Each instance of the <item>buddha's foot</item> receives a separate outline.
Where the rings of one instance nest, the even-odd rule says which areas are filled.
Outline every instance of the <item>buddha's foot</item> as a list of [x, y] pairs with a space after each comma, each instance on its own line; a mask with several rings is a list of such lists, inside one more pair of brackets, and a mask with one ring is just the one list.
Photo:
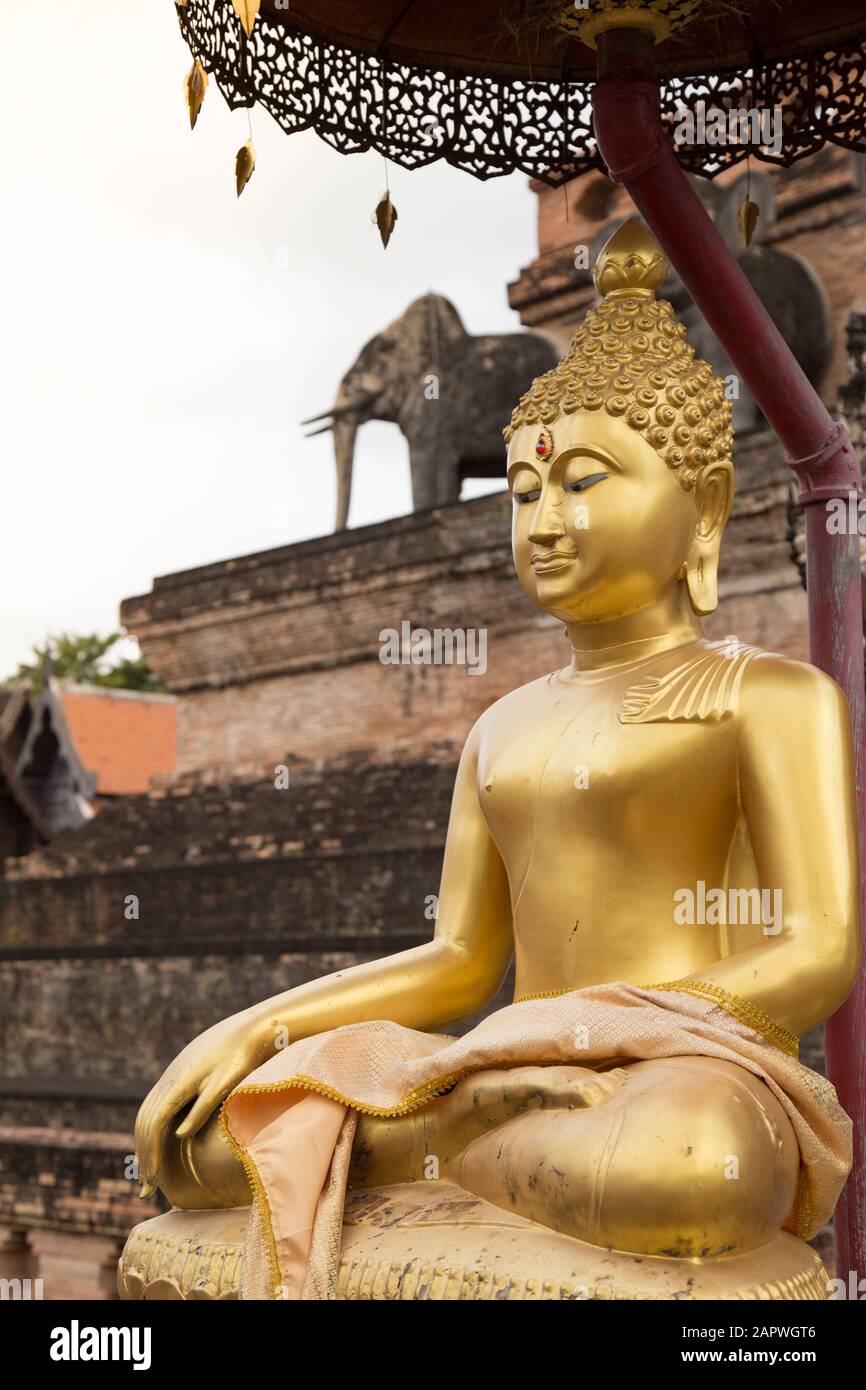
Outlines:
[[799, 1169], [799, 1151], [794, 1131], [782, 1106], [760, 1079], [735, 1064], [712, 1058], [679, 1057], [634, 1063], [626, 1069], [627, 1078], [599, 1104], [583, 1109], [545, 1108], [542, 1114], [523, 1113], [472, 1140], [450, 1166], [448, 1179], [502, 1208], [599, 1247], [678, 1258], [714, 1257], [752, 1250], [775, 1238], [794, 1207]]
[[354, 1145], [349, 1181], [353, 1188], [426, 1179], [446, 1178], [455, 1159], [473, 1141], [517, 1117], [547, 1110], [583, 1110], [601, 1103], [618, 1090], [628, 1077], [627, 1068], [616, 1068], [602, 1073], [580, 1066], [523, 1066], [511, 1069], [490, 1069], [469, 1075], [449, 1092], [409, 1115], [392, 1119], [361, 1115]]

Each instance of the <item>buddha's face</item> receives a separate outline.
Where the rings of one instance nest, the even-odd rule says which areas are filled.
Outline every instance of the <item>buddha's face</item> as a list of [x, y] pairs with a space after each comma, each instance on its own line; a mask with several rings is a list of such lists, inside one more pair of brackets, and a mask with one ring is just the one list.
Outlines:
[[603, 411], [579, 412], [559, 417], [544, 436], [538, 424], [518, 427], [508, 449], [508, 480], [513, 499], [513, 553], [517, 575], [527, 595], [541, 608], [567, 623], [603, 622], [630, 614], [671, 596], [698, 537], [710, 530], [710, 549], [716, 553], [730, 502], [730, 480], [723, 467], [715, 469], [726, 486], [700, 486], [689, 492], [639, 432]]

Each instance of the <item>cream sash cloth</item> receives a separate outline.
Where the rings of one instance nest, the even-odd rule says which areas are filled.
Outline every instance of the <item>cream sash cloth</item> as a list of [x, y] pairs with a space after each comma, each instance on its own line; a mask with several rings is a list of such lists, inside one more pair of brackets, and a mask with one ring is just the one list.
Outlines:
[[230, 1094], [221, 1114], [225, 1136], [247, 1170], [254, 1201], [245, 1250], [242, 1298], [328, 1299], [334, 1296], [347, 1176], [358, 1113], [401, 1116], [425, 1104], [473, 1071], [533, 1064], [607, 1065], [674, 1056], [707, 1056], [733, 1061], [763, 1079], [784, 1107], [796, 1132], [802, 1157], [797, 1234], [810, 1238], [831, 1214], [851, 1166], [851, 1124], [829, 1082], [796, 1060], [796, 1042], [758, 1009], [709, 985], [678, 983], [648, 990], [619, 982], [515, 1003], [489, 1016], [463, 1037], [425, 1034], [384, 1020], [352, 1025], [303, 1039], [276, 1053]]

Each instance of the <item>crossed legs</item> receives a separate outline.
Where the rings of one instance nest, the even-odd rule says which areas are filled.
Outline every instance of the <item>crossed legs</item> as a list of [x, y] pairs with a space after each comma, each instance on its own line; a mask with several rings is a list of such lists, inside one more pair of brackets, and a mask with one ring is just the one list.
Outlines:
[[788, 1115], [764, 1082], [736, 1064], [710, 1058], [680, 1057], [635, 1063], [600, 1075], [581, 1068], [553, 1067], [479, 1073], [418, 1112], [411, 1127], [404, 1121], [362, 1121], [356, 1140], [352, 1180], [362, 1186], [440, 1175], [498, 1206], [595, 1245], [629, 1251], [676, 1257], [717, 1256], [751, 1250], [773, 1239], [793, 1211], [799, 1170], [799, 1149]]
[[[500, 1207], [597, 1246], [674, 1257], [717, 1256], [750, 1250], [770, 1241], [791, 1216], [797, 1189], [800, 1150], [785, 1110], [763, 1081], [733, 1063], [705, 1057], [677, 1057], [633, 1063], [604, 1073], [573, 1066], [525, 1067], [476, 1073], [413, 1114], [395, 1119], [361, 1116], [353, 1150], [349, 1185], [360, 1188], [432, 1178], [446, 1179]], [[250, 1199], [244, 1171], [220, 1136], [215, 1115], [192, 1141], [169, 1139], [159, 1183], [170, 1202], [186, 1209], [242, 1205]]]

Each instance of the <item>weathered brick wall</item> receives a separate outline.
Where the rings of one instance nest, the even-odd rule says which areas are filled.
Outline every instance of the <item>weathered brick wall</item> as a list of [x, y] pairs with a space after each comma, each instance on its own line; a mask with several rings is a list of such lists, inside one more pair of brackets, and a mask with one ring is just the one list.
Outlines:
[[53, 1300], [102, 1300], [115, 1296], [116, 1264], [125, 1237], [133, 1223], [167, 1208], [161, 1197], [140, 1203], [132, 1156], [131, 1133], [79, 1130], [68, 1131], [25, 1124], [0, 1124], [0, 1278], [16, 1282], [19, 1297]]
[[0, 1124], [0, 1221], [3, 1225], [44, 1228], [61, 1227], [72, 1233], [124, 1236], [135, 1221], [140, 1220], [143, 1209], [137, 1200], [138, 1185], [124, 1176], [130, 1157], [129, 1134], [113, 1132], [75, 1132], [66, 1134], [37, 1127], [10, 1127]]
[[[151, 594], [125, 600], [120, 614], [125, 625], [147, 641], [148, 659], [177, 693], [307, 670], [322, 672], [368, 658], [378, 645], [379, 630], [409, 616], [418, 623], [461, 626], [472, 617], [492, 622], [512, 596], [513, 584], [507, 546], [511, 507], [502, 495], [409, 516], [156, 579]], [[526, 627], [531, 616], [517, 613], [514, 620]]]
[[[90, 1079], [122, 1088], [117, 1103], [128, 1116], [128, 1093], [143, 1092], [189, 1039], [216, 1020], [298, 983], [429, 939], [434, 925], [425, 913], [427, 898], [437, 892], [454, 769], [440, 762], [369, 766], [351, 762], [322, 771], [296, 768], [285, 791], [271, 781], [190, 787], [115, 802], [82, 831], [66, 833], [40, 853], [12, 864], [0, 886], [0, 990], [6, 1002], [0, 1022], [5, 1078], [19, 1084], [0, 1097], [0, 1114], [32, 1117], [40, 1094], [53, 1079], [55, 1094]], [[74, 1102], [76, 1123], [98, 1123], [81, 1094]], [[104, 1124], [108, 1101], [98, 1108]]]
[[[105, 1079], [122, 1078], [143, 1096], [171, 1059], [195, 1036], [210, 1025], [251, 1004], [310, 979], [348, 966], [365, 957], [355, 952], [309, 952], [272, 955], [136, 958], [2, 963], [2, 989], [14, 998], [5, 1026], [16, 1029], [16, 1050], [7, 1053], [9, 1066], [28, 1069], [24, 1075]], [[53, 1018], [59, 1016], [63, 1022], [59, 1028]]]
[[[126, 601], [122, 616], [157, 673], [179, 694], [178, 771], [219, 777], [238, 773], [272, 776], [275, 765], [301, 759], [332, 759], [351, 752], [372, 760], [426, 756], [434, 744], [455, 759], [475, 718], [502, 694], [566, 662], [569, 653], [560, 625], [539, 612], [524, 596], [514, 575], [510, 549], [510, 505], [504, 495], [496, 495], [156, 580], [152, 594]], [[723, 553], [720, 608], [707, 625], [712, 636], [735, 632], [743, 639], [805, 657], [805, 606], [788, 541], [788, 473], [773, 435], [758, 434], [738, 440], [736, 458], [738, 494]], [[470, 676], [465, 666], [392, 666], [379, 663], [379, 633], [407, 621], [420, 628], [481, 628], [487, 633], [487, 672]]]

